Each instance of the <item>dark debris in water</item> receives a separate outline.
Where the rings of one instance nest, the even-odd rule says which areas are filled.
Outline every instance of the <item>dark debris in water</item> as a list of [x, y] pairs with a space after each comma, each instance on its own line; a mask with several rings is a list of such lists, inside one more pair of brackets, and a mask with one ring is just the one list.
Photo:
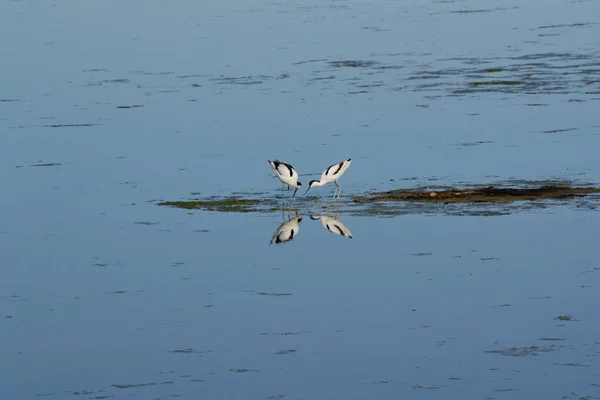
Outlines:
[[88, 123], [83, 123], [79, 124], [50, 124], [44, 125], [44, 127], [51, 128], [71, 127], [86, 127], [99, 126], [102, 124]]
[[139, 384], [114, 384], [110, 386], [121, 389], [125, 389], [132, 388], [141, 387], [152, 386], [157, 385], [154, 383], [143, 383]]
[[410, 386], [414, 389], [418, 389], [433, 390], [440, 389], [444, 386], [442, 385], [438, 385], [424, 386], [417, 384], [413, 384]]
[[48, 167], [59, 166], [63, 164], [61, 163], [42, 163], [38, 164], [34, 164], [30, 165], [32, 167]]
[[82, 391], [76, 391], [70, 393], [73, 395], [88, 395], [96, 393], [95, 391], [85, 390], [80, 390]]
[[479, 141], [469, 142], [465, 142], [457, 144], [456, 146], [459, 147], [470, 147], [477, 146], [485, 144], [492, 144], [496, 142], [492, 141], [486, 140], [481, 140]]
[[[271, 333], [270, 335], [281, 336], [297, 335], [302, 334], [308, 333], [311, 331], [299, 331], [297, 332], [281, 332]], [[268, 333], [261, 333], [261, 335], [269, 335]]]
[[221, 76], [217, 78], [213, 78], [210, 80], [218, 84], [244, 85], [255, 85], [262, 84], [266, 80], [271, 79], [273, 77], [262, 75], [256, 76], [247, 76], [235, 77]]
[[187, 348], [183, 349], [174, 349], [169, 351], [169, 353], [182, 354], [202, 354], [208, 352], [212, 352], [212, 350], [204, 351], [197, 350], [192, 348]]
[[357, 68], [361, 67], [364, 68], [368, 67], [372, 67], [380, 63], [376, 61], [372, 60], [342, 60], [338, 61], [328, 61], [328, 66], [337, 68], [344, 67]]
[[285, 355], [294, 353], [298, 351], [297, 349], [284, 349], [286, 350], [281, 350], [274, 353], [274, 354], [279, 355]]
[[567, 132], [572, 131], [578, 129], [576, 128], [565, 128], [563, 129], [546, 130], [541, 132], [542, 133], [554, 133]]
[[116, 108], [121, 109], [127, 109], [136, 108], [140, 108], [144, 107], [144, 106], [140, 104], [135, 104], [137, 105], [125, 105], [119, 106]]
[[554, 318], [555, 320], [566, 321], [570, 321], [572, 320], [572, 316], [570, 315], [560, 315]]
[[536, 28], [538, 29], [544, 29], [555, 28], [574, 27], [585, 27], [595, 25], [595, 23], [575, 23], [571, 24], [562, 24], [550, 25], [540, 26]]
[[537, 355], [540, 353], [556, 351], [561, 346], [554, 346], [556, 345], [548, 346], [537, 346], [533, 346], [525, 347], [514, 347], [502, 349], [494, 350], [488, 350], [484, 353], [489, 353], [500, 354], [506, 356], [515, 357], [530, 356]]
[[480, 13], [485, 13], [494, 11], [491, 9], [475, 9], [473, 10], [461, 10], [449, 11], [449, 13], [458, 14], [463, 14]]
[[557, 362], [553, 364], [559, 366], [582, 367], [590, 367], [591, 365], [587, 363], [575, 362]]
[[291, 296], [291, 293], [287, 293], [269, 292], [258, 292], [255, 294], [263, 296], [273, 296], [277, 297], [286, 296]]

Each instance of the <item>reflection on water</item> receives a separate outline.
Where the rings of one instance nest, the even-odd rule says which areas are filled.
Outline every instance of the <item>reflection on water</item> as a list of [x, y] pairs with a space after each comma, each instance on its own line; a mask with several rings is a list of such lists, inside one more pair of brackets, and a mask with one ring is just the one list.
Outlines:
[[313, 220], [320, 220], [324, 228], [330, 232], [344, 237], [353, 238], [352, 233], [342, 221], [336, 216], [330, 215], [331, 216], [323, 215], [312, 215], [309, 217]]
[[[269, 244], [277, 243], [284, 243], [290, 241], [296, 237], [299, 231], [299, 225], [302, 220], [302, 216], [297, 213], [293, 216], [289, 214], [286, 219], [284, 211], [282, 209], [282, 216], [283, 222], [274, 233]], [[353, 235], [350, 229], [335, 215], [311, 215], [310, 219], [314, 221], [320, 220], [323, 227], [331, 233], [352, 239]]]
[[[284, 221], [278, 228], [273, 235], [270, 242], [271, 244], [276, 243], [284, 243], [291, 240], [295, 238], [298, 233], [299, 229], [299, 224], [302, 220], [302, 216], [298, 215], [292, 217], [288, 215], [288, 221], [286, 221], [284, 216]], [[282, 213], [283, 216], [283, 210]]]

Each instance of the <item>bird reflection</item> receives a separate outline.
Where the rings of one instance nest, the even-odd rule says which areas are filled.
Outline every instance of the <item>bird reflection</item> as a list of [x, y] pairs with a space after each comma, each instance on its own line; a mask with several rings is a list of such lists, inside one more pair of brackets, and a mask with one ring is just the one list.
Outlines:
[[299, 224], [302, 220], [302, 216], [297, 214], [293, 217], [289, 216], [288, 221], [284, 221], [278, 228], [273, 235], [270, 243], [284, 243], [291, 240], [295, 238], [298, 233], [299, 229]]
[[336, 216], [316, 215], [312, 215], [309, 217], [313, 220], [321, 220], [322, 225], [330, 232], [334, 233], [334, 234], [343, 236], [352, 239], [352, 233]]

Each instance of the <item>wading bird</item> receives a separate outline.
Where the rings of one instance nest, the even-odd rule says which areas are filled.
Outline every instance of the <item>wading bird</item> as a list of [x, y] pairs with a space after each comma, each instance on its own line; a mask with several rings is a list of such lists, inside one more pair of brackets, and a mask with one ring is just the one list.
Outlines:
[[309, 191], [311, 187], [316, 186], [322, 186], [326, 184], [331, 182], [335, 183], [337, 187], [334, 193], [333, 198], [338, 197], [341, 193], [342, 186], [338, 184], [338, 180], [344, 173], [351, 163], [351, 159], [347, 159], [347, 160], [334, 164], [330, 166], [323, 172], [319, 181], [315, 180], [311, 180], [309, 183], [309, 187], [303, 196]]
[[298, 180], [298, 173], [290, 164], [282, 162], [278, 160], [273, 161], [269, 160], [268, 161], [275, 174], [283, 184], [282, 187], [282, 199], [284, 196], [284, 190], [285, 184], [288, 184], [288, 190], [290, 186], [296, 189], [291, 197], [294, 197], [297, 191], [302, 185]]

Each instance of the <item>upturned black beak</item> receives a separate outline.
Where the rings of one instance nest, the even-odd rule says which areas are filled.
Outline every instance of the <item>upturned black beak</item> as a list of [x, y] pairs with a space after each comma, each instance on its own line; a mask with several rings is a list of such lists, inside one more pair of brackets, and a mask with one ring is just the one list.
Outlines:
[[299, 188], [296, 188], [292, 196], [293, 197], [294, 197], [298, 189]]
[[307, 194], [311, 187], [309, 186], [307, 190], [301, 197], [305, 196]]

